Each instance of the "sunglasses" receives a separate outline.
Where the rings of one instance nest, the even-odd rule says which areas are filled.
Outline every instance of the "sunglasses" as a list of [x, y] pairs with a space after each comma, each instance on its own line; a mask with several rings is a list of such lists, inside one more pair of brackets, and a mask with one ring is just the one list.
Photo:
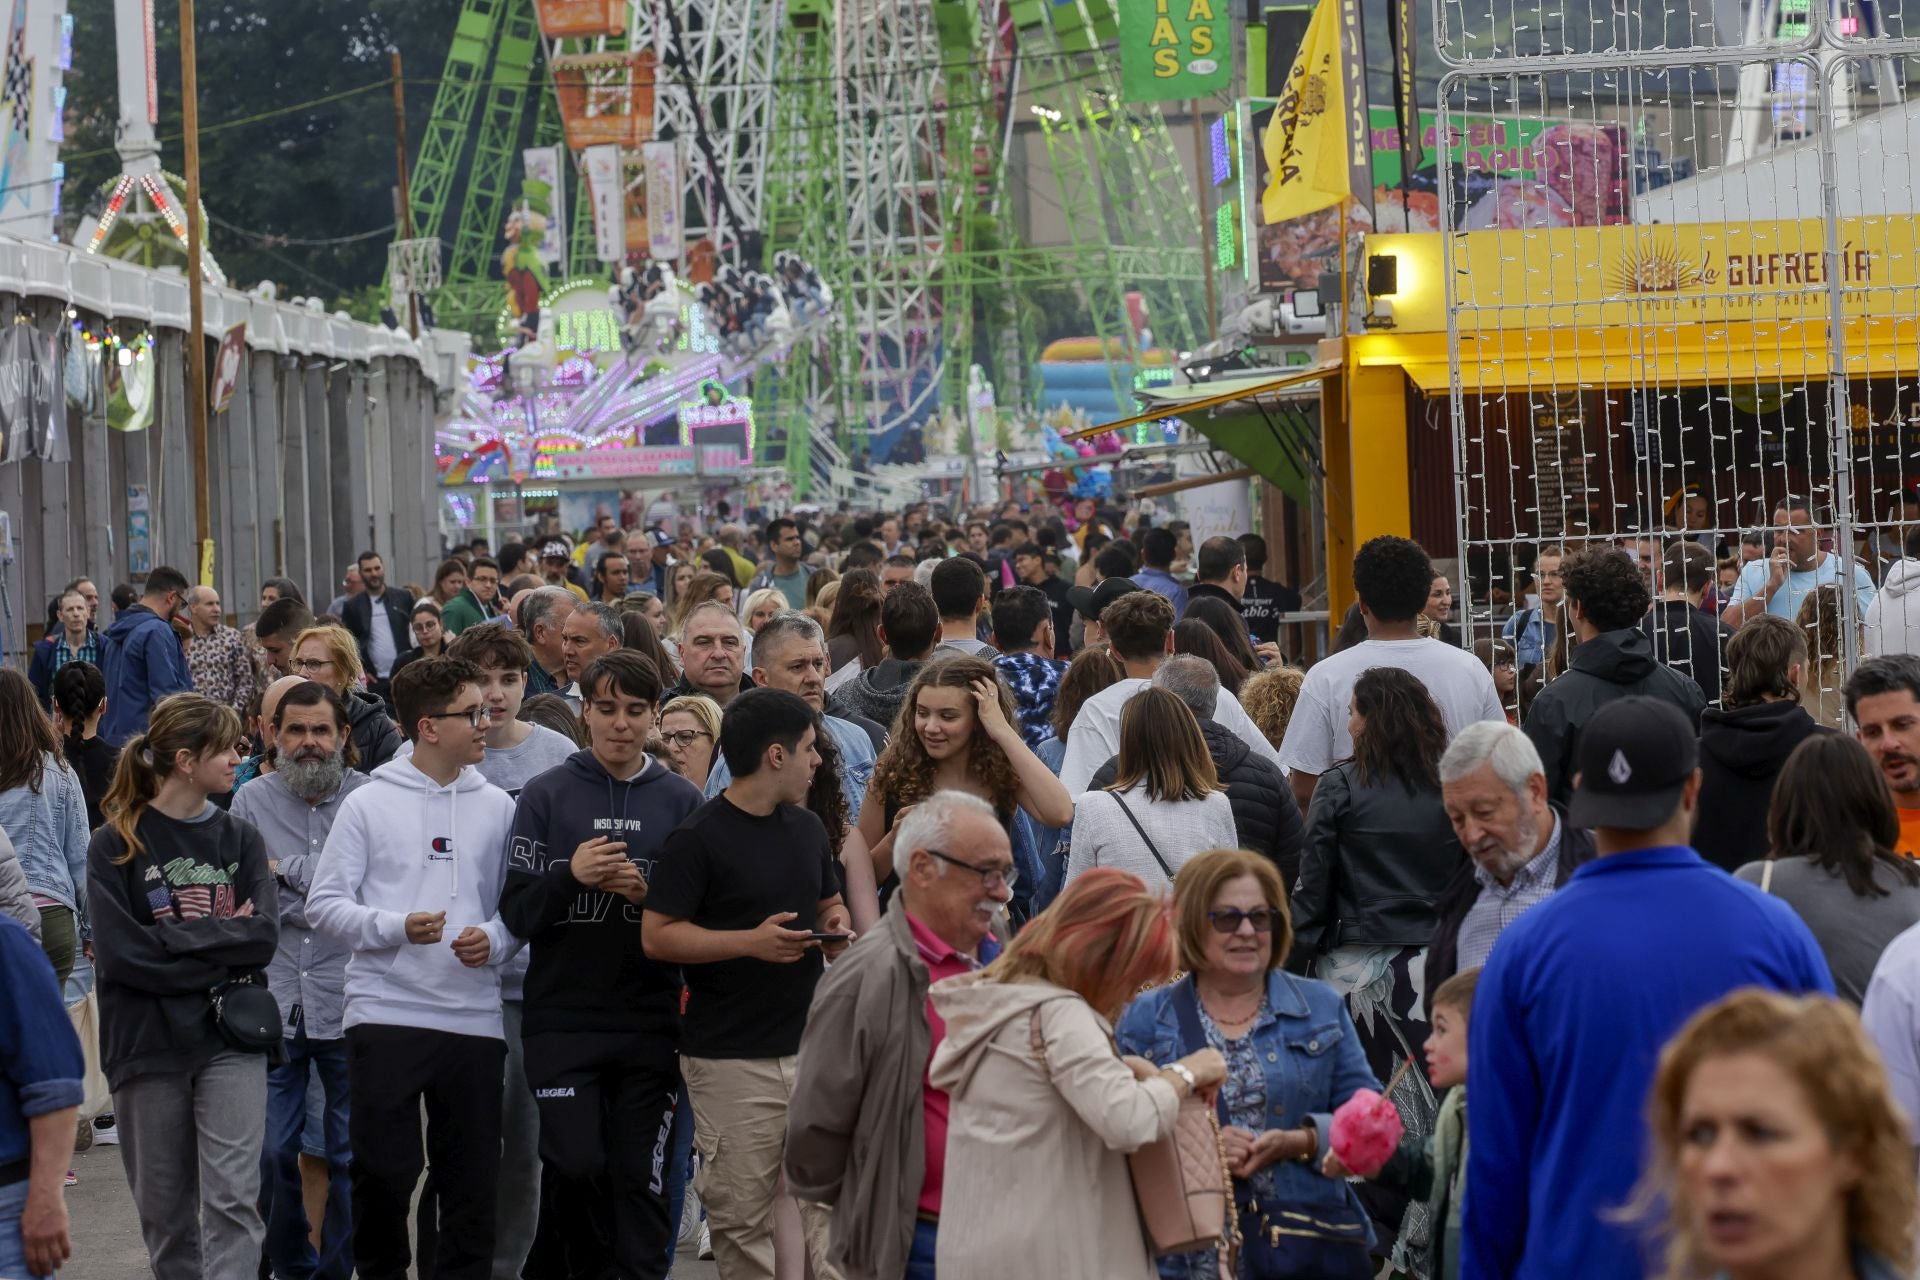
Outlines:
[[1261, 934], [1272, 932], [1277, 912], [1267, 908], [1257, 908], [1249, 912], [1238, 909], [1229, 909], [1207, 912], [1207, 918], [1216, 932], [1225, 935], [1231, 935], [1239, 932], [1242, 923], [1251, 923], [1254, 933]]

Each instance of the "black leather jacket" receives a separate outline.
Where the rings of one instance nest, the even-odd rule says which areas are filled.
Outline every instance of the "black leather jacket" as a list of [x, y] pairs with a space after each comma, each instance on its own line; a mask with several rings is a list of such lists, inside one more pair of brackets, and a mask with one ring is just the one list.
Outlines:
[[1436, 901], [1466, 859], [1446, 815], [1438, 789], [1410, 792], [1395, 781], [1361, 784], [1354, 763], [1347, 760], [1319, 777], [1310, 807], [1298, 881], [1293, 891], [1294, 946], [1287, 968], [1306, 975], [1317, 957], [1338, 945], [1421, 946], [1429, 945], [1436, 925]]

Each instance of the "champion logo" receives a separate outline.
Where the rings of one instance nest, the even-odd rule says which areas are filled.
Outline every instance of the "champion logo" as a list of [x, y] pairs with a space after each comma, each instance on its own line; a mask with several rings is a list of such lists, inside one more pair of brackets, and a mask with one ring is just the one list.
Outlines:
[[1609, 763], [1607, 772], [1609, 777], [1616, 786], [1624, 786], [1632, 776], [1632, 768], [1623, 751], [1617, 748]]
[[575, 1096], [575, 1090], [572, 1086], [535, 1089], [536, 1099], [571, 1098]]
[[433, 851], [441, 853], [452, 853], [451, 838], [445, 836], [432, 838], [431, 845]]

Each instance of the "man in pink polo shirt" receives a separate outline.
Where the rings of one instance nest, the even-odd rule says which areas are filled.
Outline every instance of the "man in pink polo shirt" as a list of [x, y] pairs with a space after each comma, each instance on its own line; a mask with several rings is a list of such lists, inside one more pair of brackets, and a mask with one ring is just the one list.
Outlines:
[[996, 911], [1008, 901], [1016, 874], [1007, 835], [989, 804], [959, 791], [941, 791], [922, 802], [903, 818], [894, 846], [900, 884], [879, 927], [869, 932], [828, 969], [815, 994], [799, 1053], [796, 1084], [789, 1107], [785, 1170], [788, 1188], [796, 1197], [833, 1206], [830, 1258], [848, 1280], [932, 1280], [948, 1121], [948, 1097], [926, 1085], [926, 1069], [945, 1029], [927, 999], [930, 983], [986, 965], [1000, 950], [990, 933]]

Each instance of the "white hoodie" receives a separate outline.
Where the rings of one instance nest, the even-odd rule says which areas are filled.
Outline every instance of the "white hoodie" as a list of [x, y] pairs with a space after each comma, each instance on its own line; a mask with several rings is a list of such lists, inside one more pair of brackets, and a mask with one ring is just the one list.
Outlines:
[[1875, 657], [1901, 653], [1920, 654], [1920, 560], [1902, 559], [1893, 563], [1878, 594], [1867, 611], [1863, 631], [1865, 649], [1868, 656]]
[[[370, 1024], [416, 1027], [504, 1039], [500, 968], [521, 946], [498, 916], [515, 802], [472, 767], [464, 767], [449, 787], [441, 787], [406, 758], [389, 761], [341, 804], [307, 895], [307, 916], [312, 926], [352, 950], [346, 969], [344, 1028]], [[469, 925], [485, 930], [492, 944], [486, 966], [469, 969], [453, 954], [450, 943]], [[404, 922], [411, 912], [446, 912], [442, 941], [424, 945], [407, 942]]]

